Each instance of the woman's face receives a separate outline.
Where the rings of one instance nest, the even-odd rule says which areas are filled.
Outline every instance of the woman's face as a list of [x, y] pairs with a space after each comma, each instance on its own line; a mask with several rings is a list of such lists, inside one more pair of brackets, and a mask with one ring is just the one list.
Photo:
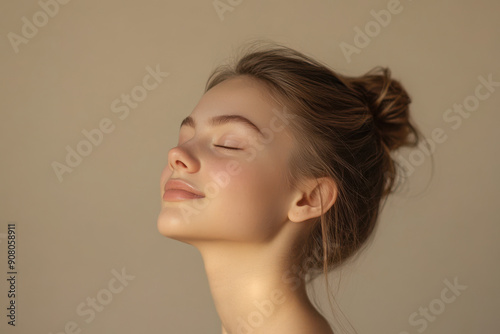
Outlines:
[[[266, 89], [264, 85], [246, 76], [240, 76], [222, 82], [205, 93], [190, 115], [191, 121], [184, 122], [180, 129], [178, 145], [168, 151], [168, 162], [161, 174], [161, 194], [163, 198], [165, 184], [170, 179], [183, 179], [205, 194], [204, 198], [175, 201], [162, 199], [161, 211], [158, 217], [157, 226], [160, 233], [171, 238], [190, 243], [213, 240], [247, 242], [261, 242], [271, 239], [288, 220], [288, 210], [291, 203], [290, 190], [285, 183], [285, 175], [288, 171], [287, 160], [293, 144], [287, 124], [291, 121], [293, 115], [266, 95]], [[249, 119], [259, 130], [233, 117], [217, 123], [209, 120], [224, 115], [237, 115]], [[221, 146], [239, 149], [228, 149]]]

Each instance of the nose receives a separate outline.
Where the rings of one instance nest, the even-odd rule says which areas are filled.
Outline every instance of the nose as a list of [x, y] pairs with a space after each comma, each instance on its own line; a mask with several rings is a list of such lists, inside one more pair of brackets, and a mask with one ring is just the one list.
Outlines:
[[168, 163], [169, 167], [172, 171], [177, 170], [183, 170], [186, 172], [191, 173], [195, 172], [199, 167], [199, 161], [188, 152], [184, 149], [178, 146], [177, 146], [169, 150], [168, 157]]

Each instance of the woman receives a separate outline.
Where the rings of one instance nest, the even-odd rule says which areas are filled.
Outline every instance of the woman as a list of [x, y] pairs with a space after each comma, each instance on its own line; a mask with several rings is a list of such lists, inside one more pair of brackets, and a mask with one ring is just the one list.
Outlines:
[[222, 321], [222, 334], [258, 333], [317, 334], [333, 333], [328, 322], [311, 303], [306, 292], [306, 284], [323, 272], [325, 276], [361, 249], [374, 230], [383, 199], [395, 189], [396, 165], [389, 153], [403, 145], [414, 146], [419, 142], [420, 133], [410, 120], [408, 107], [410, 98], [399, 82], [390, 78], [390, 71], [386, 68], [377, 68], [360, 77], [343, 76], [305, 55], [284, 46], [273, 44], [252, 46], [231, 66], [221, 66], [209, 77], [204, 95], [189, 116], [181, 124], [178, 145], [168, 152], [168, 163], [161, 175], [162, 208], [158, 218], [158, 229], [161, 235], [194, 245], [201, 253], [217, 311]]

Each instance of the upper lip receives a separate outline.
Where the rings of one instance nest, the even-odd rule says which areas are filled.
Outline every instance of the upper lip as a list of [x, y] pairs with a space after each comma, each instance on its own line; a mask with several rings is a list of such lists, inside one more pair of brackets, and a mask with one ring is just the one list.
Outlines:
[[166, 191], [170, 189], [177, 189], [186, 191], [194, 194], [200, 196], [205, 196], [203, 193], [198, 190], [192, 185], [186, 181], [181, 179], [169, 179], [165, 185], [164, 190]]

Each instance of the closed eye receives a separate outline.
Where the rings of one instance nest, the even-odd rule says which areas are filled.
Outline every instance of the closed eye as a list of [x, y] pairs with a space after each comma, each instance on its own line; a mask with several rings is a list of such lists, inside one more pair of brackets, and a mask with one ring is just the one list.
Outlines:
[[215, 145], [213, 146], [219, 147], [230, 150], [241, 150], [241, 148], [237, 148], [224, 146], [220, 145]]

